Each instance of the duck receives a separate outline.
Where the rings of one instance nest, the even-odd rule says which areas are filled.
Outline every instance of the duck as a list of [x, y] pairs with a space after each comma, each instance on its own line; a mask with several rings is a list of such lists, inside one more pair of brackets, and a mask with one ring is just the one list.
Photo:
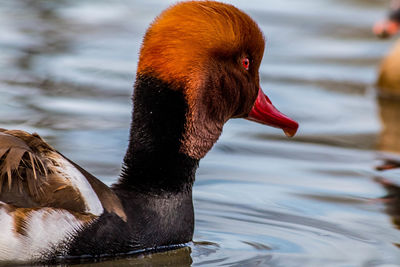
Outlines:
[[[398, 40], [393, 47], [389, 53], [382, 61], [380, 65], [378, 77], [376, 84], [380, 91], [378, 91], [382, 94], [400, 96], [400, 40]], [[387, 19], [376, 23], [373, 28], [373, 32], [378, 36], [382, 38], [386, 38], [391, 37], [397, 34], [400, 30], [400, 0], [393, 0], [391, 6], [391, 10]]]
[[265, 47], [265, 38], [257, 23], [248, 15], [232, 5], [213, 1], [188, 1], [175, 4], [165, 10], [151, 23], [144, 36], [139, 57], [133, 96], [133, 108], [128, 147], [123, 162], [120, 177], [109, 187], [54, 148], [37, 134], [18, 130], [0, 129], [0, 261], [50, 263], [85, 257], [93, 258], [130, 254], [136, 251], [156, 251], [175, 248], [191, 242], [194, 230], [194, 212], [192, 198], [192, 189], [199, 162], [213, 146], [221, 134], [225, 123], [232, 118], [241, 118], [282, 129], [288, 137], [294, 136], [298, 128], [298, 123], [279, 111], [261, 89], [259, 70]]
[[378, 104], [379, 116], [382, 128], [380, 132], [376, 143], [376, 147], [378, 150], [398, 154], [400, 153], [400, 126], [399, 122], [400, 114], [400, 102], [398, 98], [392, 94], [385, 95], [381, 94], [376, 98], [376, 103]]

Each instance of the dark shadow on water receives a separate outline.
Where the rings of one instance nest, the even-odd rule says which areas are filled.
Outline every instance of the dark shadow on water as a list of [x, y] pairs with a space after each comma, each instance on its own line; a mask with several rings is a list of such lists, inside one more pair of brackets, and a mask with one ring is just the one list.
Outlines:
[[111, 258], [104, 258], [95, 260], [91, 259], [79, 260], [67, 264], [79, 264], [79, 266], [102, 266], [106, 267], [121, 266], [191, 266], [193, 262], [191, 255], [192, 251], [192, 248], [188, 246], [180, 248], [157, 253], [147, 253], [130, 256]]
[[386, 195], [378, 199], [378, 201], [383, 203], [386, 206], [385, 211], [391, 218], [393, 225], [398, 229], [400, 229], [400, 186], [386, 179], [379, 177], [374, 180], [379, 184], [387, 191]]
[[[220, 248], [218, 244], [206, 241], [200, 241], [196, 242], [195, 241], [178, 248], [169, 248], [159, 249], [156, 253], [152, 250], [148, 252], [140, 252], [129, 255], [114, 256], [99, 258], [83, 258], [71, 259], [60, 262], [61, 266], [73, 265], [86, 266], [112, 266], [160, 266], [192, 266], [193, 262], [193, 257], [208, 257], [211, 255], [216, 253]], [[225, 259], [216, 259], [215, 262], [208, 262], [208, 264], [223, 261]]]

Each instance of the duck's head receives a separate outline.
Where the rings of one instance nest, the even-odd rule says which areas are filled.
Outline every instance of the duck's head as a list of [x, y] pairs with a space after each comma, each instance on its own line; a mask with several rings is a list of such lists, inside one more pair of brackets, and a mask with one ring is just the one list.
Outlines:
[[171, 90], [182, 91], [188, 108], [186, 115], [185, 129], [182, 137], [180, 151], [192, 157], [199, 159], [209, 150], [218, 138], [222, 130], [223, 125], [229, 118], [244, 118], [275, 127], [283, 129], [288, 136], [292, 136], [296, 133], [298, 126], [296, 122], [279, 112], [260, 88], [259, 68], [263, 55], [265, 43], [263, 35], [256, 23], [246, 14], [231, 5], [210, 1], [190, 1], [179, 3], [167, 9], [157, 17], [146, 32], [141, 49], [138, 67], [138, 75], [145, 75], [155, 77], [170, 85]]
[[385, 20], [380, 21], [375, 24], [373, 28], [373, 32], [379, 37], [383, 38], [387, 38], [391, 37], [396, 34], [400, 31], [400, 0], [392, 0], [390, 12], [388, 16]]

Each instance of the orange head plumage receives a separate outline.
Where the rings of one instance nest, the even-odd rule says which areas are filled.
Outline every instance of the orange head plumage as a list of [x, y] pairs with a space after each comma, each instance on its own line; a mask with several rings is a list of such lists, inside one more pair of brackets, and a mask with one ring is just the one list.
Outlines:
[[[211, 1], [189, 1], [179, 3], [170, 7], [160, 14], [149, 27], [143, 39], [138, 66], [138, 75], [145, 75], [157, 78], [170, 85], [172, 90], [182, 90], [188, 105], [185, 132], [182, 142], [182, 152], [196, 158], [202, 158], [219, 137], [224, 123], [230, 118], [237, 117], [247, 118], [283, 129], [292, 136], [297, 129], [297, 123], [288, 122], [285, 117], [276, 110], [260, 90], [259, 79], [259, 68], [263, 55], [265, 43], [263, 34], [257, 25], [249, 16], [232, 5]], [[259, 103], [256, 110], [254, 107], [255, 103]], [[255, 102], [259, 97], [262, 101]], [[267, 114], [269, 119], [264, 119]]]
[[174, 84], [187, 86], [194, 85], [198, 86], [198, 82], [203, 82], [209, 72], [218, 68], [220, 64], [224, 65], [245, 55], [249, 56], [254, 61], [252, 68], [256, 72], [263, 56], [264, 46], [264, 40], [263, 35], [257, 25], [248, 15], [231, 5], [210, 1], [191, 1], [179, 3], [167, 9], [159, 16], [155, 20], [149, 28], [143, 40], [138, 68], [138, 73], [153, 73], [163, 80]]

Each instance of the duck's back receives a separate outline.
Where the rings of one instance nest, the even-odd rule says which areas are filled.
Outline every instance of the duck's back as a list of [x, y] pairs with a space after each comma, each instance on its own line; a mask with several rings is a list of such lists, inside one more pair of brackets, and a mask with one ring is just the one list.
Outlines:
[[39, 261], [53, 254], [63, 255], [69, 248], [70, 241], [83, 229], [94, 223], [105, 210], [115, 213], [124, 218], [123, 209], [118, 199], [108, 187], [57, 152], [36, 134], [31, 134], [21, 131], [8, 131], [0, 128], [0, 260], [15, 261]]
[[382, 62], [380, 67], [379, 76], [377, 84], [381, 91], [385, 93], [396, 94], [400, 95], [400, 39], [391, 50], [391, 51]]

